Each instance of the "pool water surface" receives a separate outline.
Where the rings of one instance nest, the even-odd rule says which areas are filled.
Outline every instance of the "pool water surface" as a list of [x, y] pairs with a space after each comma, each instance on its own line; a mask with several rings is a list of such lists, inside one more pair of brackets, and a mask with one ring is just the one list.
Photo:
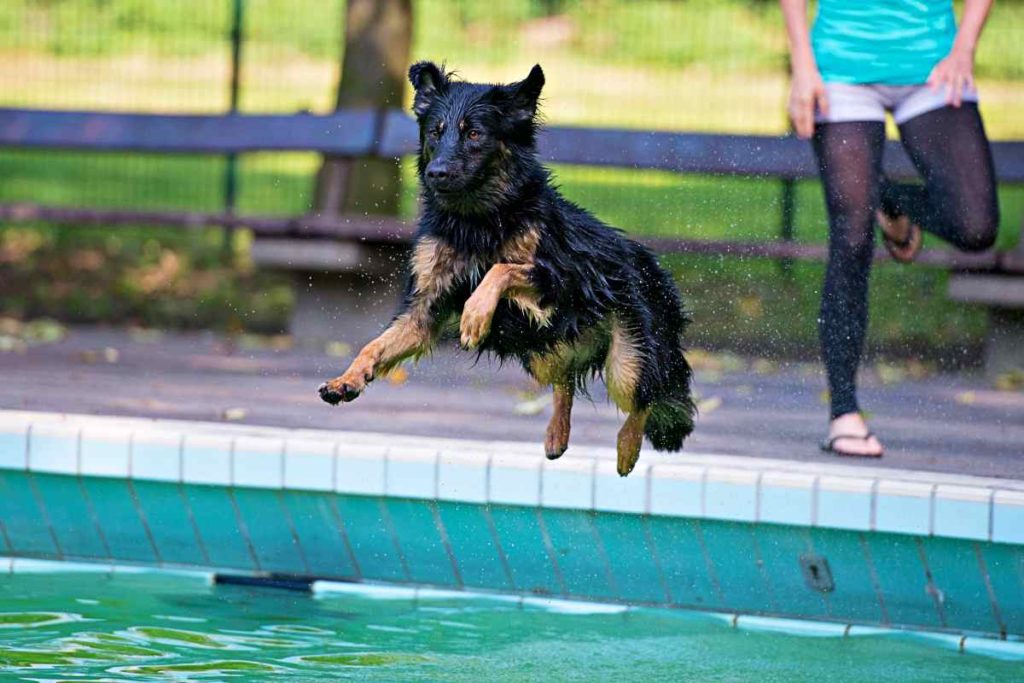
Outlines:
[[813, 636], [743, 630], [710, 615], [654, 609], [625, 610], [609, 607], [480, 598], [429, 597], [388, 599], [357, 591], [304, 593], [263, 588], [211, 585], [205, 577], [151, 572], [131, 573], [61, 572], [0, 575], [0, 681], [318, 681], [341, 680], [424, 681], [615, 680], [808, 681], [1021, 680], [1024, 663], [960, 652], [899, 633], [851, 636]]

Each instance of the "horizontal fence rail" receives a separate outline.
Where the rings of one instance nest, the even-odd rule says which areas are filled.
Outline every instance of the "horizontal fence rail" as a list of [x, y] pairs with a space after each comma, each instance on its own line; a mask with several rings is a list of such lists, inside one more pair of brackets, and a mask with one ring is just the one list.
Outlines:
[[[218, 154], [272, 151], [307, 151], [343, 157], [402, 157], [416, 152], [418, 133], [415, 122], [400, 109], [349, 108], [323, 116], [304, 113], [289, 115], [178, 115], [18, 109], [0, 109], [0, 147], [194, 154]], [[791, 136], [753, 136], [550, 126], [539, 137], [539, 156], [548, 163], [660, 170], [683, 173], [793, 180], [816, 178], [819, 172], [809, 143]], [[139, 224], [194, 227], [212, 226], [249, 228], [259, 235], [336, 238], [374, 243], [404, 243], [414, 236], [415, 226], [398, 219], [361, 216], [240, 216], [229, 212], [215, 213], [166, 210], [100, 209], [0, 203], [0, 222], [42, 222], [113, 226]], [[657, 251], [748, 257], [824, 261], [828, 247], [787, 241], [743, 242], [642, 237], [641, 241]], [[1013, 251], [972, 254], [941, 250], [924, 251], [917, 260], [925, 264], [964, 269], [991, 269], [1024, 272], [1024, 248]], [[997, 177], [1002, 183], [1024, 183], [1024, 141], [992, 143]], [[899, 142], [886, 142], [885, 172], [894, 177], [912, 177], [916, 171]], [[877, 251], [877, 259], [889, 258], [884, 250]]]
[[[330, 217], [311, 215], [293, 217], [238, 215], [217, 213], [147, 210], [115, 210], [45, 207], [29, 204], [0, 204], [0, 222], [48, 222], [111, 227], [144, 224], [198, 228], [212, 226], [249, 229], [259, 236], [282, 236], [304, 238], [327, 238], [357, 241], [368, 244], [406, 244], [414, 237], [416, 228], [414, 223], [390, 217], [356, 216]], [[728, 256], [733, 257], [822, 261], [827, 258], [828, 246], [783, 241], [747, 242], [666, 238], [634, 236], [636, 240], [657, 252]], [[1014, 252], [997, 252], [993, 250], [977, 253], [969, 253], [947, 250], [924, 250], [917, 256], [916, 262], [928, 265], [968, 270], [989, 270], [1024, 271], [1024, 257]], [[879, 247], [874, 258], [880, 261], [892, 259], [887, 251]]]
[[[218, 154], [263, 151], [309, 151], [342, 156], [370, 156], [399, 157], [416, 152], [417, 124], [401, 110], [343, 109], [327, 115], [298, 114], [290, 115], [180, 115], [0, 109], [0, 147], [26, 147], [63, 149]], [[791, 136], [754, 136], [552, 126], [544, 129], [538, 142], [542, 159], [554, 163], [661, 170], [718, 175], [765, 176], [796, 179], [817, 177], [818, 171], [809, 143]], [[1024, 183], [1024, 142], [993, 142], [997, 176], [1001, 182]], [[890, 141], [886, 145], [885, 171], [894, 176], [913, 176], [915, 170], [899, 143]]]

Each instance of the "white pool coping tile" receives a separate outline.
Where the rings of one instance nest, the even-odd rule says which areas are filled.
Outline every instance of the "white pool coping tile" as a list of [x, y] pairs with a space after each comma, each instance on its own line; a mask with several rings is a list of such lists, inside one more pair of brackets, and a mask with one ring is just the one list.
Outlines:
[[130, 466], [133, 432], [130, 427], [102, 427], [91, 425], [82, 428], [80, 443], [79, 472], [82, 476], [90, 476], [120, 478], [127, 478], [130, 473]]
[[335, 492], [339, 493], [370, 496], [385, 496], [387, 461], [386, 457], [388, 449], [386, 445], [352, 442], [345, 440], [339, 443], [336, 458]]
[[875, 515], [873, 531], [908, 534], [926, 536], [932, 533], [932, 502], [936, 486], [932, 484], [883, 479], [877, 482], [875, 489]]
[[232, 482], [232, 461], [233, 438], [224, 435], [202, 434], [186, 434], [182, 448], [182, 482], [188, 484], [230, 486]]
[[161, 428], [148, 429], [135, 429], [132, 436], [129, 467], [131, 479], [153, 481], [178, 482], [182, 481], [182, 454], [185, 434]]
[[29, 434], [28, 467], [34, 472], [71, 475], [78, 475], [79, 438], [81, 427], [66, 423], [33, 423]]
[[488, 481], [492, 454], [482, 449], [465, 452], [448, 448], [440, 451], [438, 457], [437, 482], [437, 498], [441, 500], [485, 504], [488, 500]]
[[999, 490], [994, 492], [993, 497], [992, 530], [992, 540], [1001, 543], [1024, 544], [1024, 492]]
[[1024, 481], [821, 463], [687, 453], [666, 459], [645, 451], [635, 471], [627, 478], [617, 476], [614, 449], [578, 446], [560, 460], [546, 461], [532, 443], [429, 438], [168, 420], [0, 411], [0, 469], [210, 485], [318, 491], [487, 504], [547, 507], [752, 522], [1024, 543]]
[[757, 517], [760, 522], [806, 526], [811, 526], [813, 522], [813, 507], [817, 477], [807, 474], [783, 472], [765, 472], [761, 477], [758, 498], [759, 507]]
[[993, 490], [980, 487], [957, 486], [948, 484], [939, 484], [935, 488], [933, 522], [933, 533], [937, 536], [987, 541], [991, 538]]
[[597, 511], [639, 514], [645, 514], [649, 511], [648, 490], [651, 465], [646, 465], [642, 462], [638, 464], [630, 475], [624, 478], [619, 475], [615, 461], [598, 461], [594, 470], [594, 495], [593, 508]]
[[233, 486], [276, 489], [282, 488], [284, 476], [284, 462], [285, 440], [277, 438], [263, 438], [244, 436], [233, 440], [231, 464], [231, 482]]
[[497, 452], [492, 456], [489, 474], [488, 503], [495, 504], [527, 506], [540, 506], [541, 472], [542, 459], [538, 456], [526, 456], [514, 453]]
[[389, 448], [387, 455], [385, 494], [391, 497], [422, 499], [437, 499], [438, 449], [421, 446], [400, 445]]
[[863, 531], [870, 531], [872, 522], [875, 480], [867, 478], [830, 476], [825, 475], [818, 477], [813, 517], [813, 524], [818, 527]]
[[290, 437], [286, 439], [283, 468], [283, 488], [326, 492], [335, 490], [336, 482], [336, 453], [338, 446], [336, 442], [327, 440], [296, 437]]
[[0, 469], [25, 470], [28, 466], [28, 441], [31, 421], [19, 415], [6, 415], [0, 412]]
[[592, 510], [594, 501], [594, 461], [590, 459], [563, 456], [555, 460], [544, 460], [542, 468], [541, 497], [540, 502], [541, 506], [547, 508], [575, 509]]
[[745, 522], [757, 522], [757, 504], [759, 472], [721, 468], [708, 468], [704, 485], [704, 517], [714, 519]]

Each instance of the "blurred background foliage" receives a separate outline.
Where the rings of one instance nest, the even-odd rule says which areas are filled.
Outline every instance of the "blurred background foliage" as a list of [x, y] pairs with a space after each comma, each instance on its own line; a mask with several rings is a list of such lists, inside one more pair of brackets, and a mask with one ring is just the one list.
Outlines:
[[[774, 0], [414, 0], [413, 57], [445, 61], [468, 79], [502, 81], [522, 78], [533, 63], [542, 63], [548, 76], [543, 105], [546, 121], [561, 124], [730, 133], [785, 134], [788, 57], [780, 12]], [[218, 113], [229, 106], [231, 0], [3, 0], [0, 4], [0, 107]], [[50, 315], [74, 322], [104, 322], [273, 332], [284, 326], [292, 299], [287, 281], [250, 267], [246, 234], [234, 240], [234, 259], [223, 259], [220, 231], [162, 229], [139, 225], [107, 230], [35, 226], [0, 227], [0, 315], [31, 317]], [[554, 169], [565, 194], [631, 233], [726, 239], [775, 239], [782, 191], [776, 181], [687, 176], [660, 172], [563, 167]], [[814, 355], [821, 264], [798, 264], [787, 274], [773, 262], [729, 258], [673, 256], [668, 259], [696, 316], [694, 343], [777, 354]], [[0, 200], [81, 206], [219, 210], [225, 161], [218, 157], [0, 150]], [[333, 105], [342, 55], [344, 0], [245, 0], [240, 109], [245, 112], [327, 112]], [[871, 346], [895, 355], [927, 353], [946, 360], [970, 357], [984, 338], [985, 311], [946, 301], [944, 271], [882, 264], [874, 271]], [[1024, 0], [996, 2], [978, 57], [978, 76], [987, 128], [994, 139], [1024, 139]], [[309, 210], [318, 158], [315, 154], [246, 154], [240, 161], [239, 212], [297, 214]], [[824, 242], [826, 227], [820, 187], [811, 181], [797, 185], [796, 237], [803, 242]], [[1002, 246], [1015, 242], [1024, 205], [1024, 190], [1003, 187]], [[415, 184], [410, 160], [404, 160], [403, 213], [415, 214]]]

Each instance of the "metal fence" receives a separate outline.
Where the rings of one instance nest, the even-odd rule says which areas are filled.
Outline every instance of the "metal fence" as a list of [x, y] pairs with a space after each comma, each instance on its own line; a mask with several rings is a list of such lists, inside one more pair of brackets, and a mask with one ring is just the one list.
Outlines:
[[[445, 61], [469, 79], [505, 81], [522, 77], [535, 61], [544, 64], [548, 77], [543, 107], [551, 123], [668, 130], [776, 134], [786, 132], [786, 45], [778, 3], [773, 0], [414, 0], [413, 57]], [[345, 0], [6, 0], [0, 4], [0, 106], [192, 113], [329, 111], [334, 104], [343, 46]], [[318, 158], [311, 154], [247, 155], [241, 159], [12, 151], [0, 150], [0, 201], [212, 210], [237, 201], [242, 212], [299, 214], [309, 208]], [[663, 232], [710, 229], [714, 238], [744, 231], [745, 207], [732, 214], [671, 197], [665, 189], [687, 190], [664, 174], [567, 168], [559, 174], [567, 192], [629, 229]], [[1024, 28], [1024, 2], [997, 2], [979, 54], [978, 72], [989, 131], [995, 139], [1024, 138], [1024, 47], [1018, 37]], [[716, 183], [716, 204], [746, 190], [743, 184]], [[656, 217], [635, 209], [654, 198], [665, 205]], [[224, 183], [228, 166], [239, 164], [238, 182]], [[413, 189], [405, 189], [404, 213], [414, 211]], [[767, 226], [750, 224], [751, 232]]]

